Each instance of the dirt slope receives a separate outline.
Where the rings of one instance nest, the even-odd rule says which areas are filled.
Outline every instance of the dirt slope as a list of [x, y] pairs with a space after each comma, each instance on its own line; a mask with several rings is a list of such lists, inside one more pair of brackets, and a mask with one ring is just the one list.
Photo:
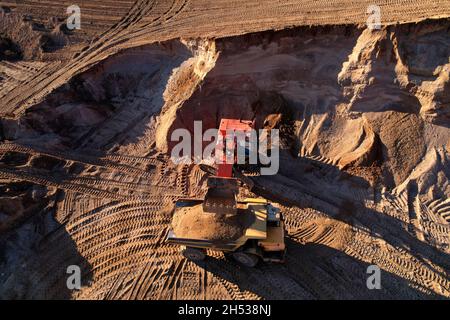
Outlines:
[[[17, 41], [25, 47], [33, 47], [45, 36], [55, 43], [74, 42], [74, 46], [64, 50], [63, 57], [48, 58], [59, 61], [39, 71], [28, 81], [24, 90], [23, 85], [11, 88], [1, 96], [3, 102], [2, 115], [10, 117], [16, 117], [23, 113], [27, 107], [42, 100], [45, 96], [77, 74], [122, 49], [180, 37], [185, 38], [203, 37], [210, 38], [229, 36], [264, 30], [280, 29], [302, 25], [365, 24], [367, 19], [367, 7], [373, 3], [368, 0], [355, 2], [346, 0], [330, 2], [268, 1], [246, 1], [244, 7], [240, 1], [222, 0], [211, 5], [207, 0], [198, 1], [182, 0], [164, 1], [140, 0], [135, 2], [125, 1], [114, 5], [110, 15], [105, 16], [103, 6], [111, 3], [86, 1], [79, 5], [88, 12], [86, 24], [90, 27], [84, 28], [71, 39], [61, 31], [56, 30], [62, 25], [61, 19], [68, 2], [57, 2], [41, 4], [33, 1], [11, 6], [9, 2], [0, 2], [1, 6], [15, 10], [2, 19], [1, 30], [16, 41], [16, 36], [10, 34], [12, 29], [23, 28], [28, 30], [19, 34], [29, 34], [25, 39]], [[428, 18], [448, 17], [450, 13], [450, 4], [444, 0], [430, 2], [390, 1], [386, 0], [378, 3], [382, 11], [382, 23], [386, 25], [402, 22], [419, 21]], [[36, 34], [28, 29], [43, 29], [45, 34]], [[26, 21], [24, 27], [20, 21], [25, 14], [30, 22]]]

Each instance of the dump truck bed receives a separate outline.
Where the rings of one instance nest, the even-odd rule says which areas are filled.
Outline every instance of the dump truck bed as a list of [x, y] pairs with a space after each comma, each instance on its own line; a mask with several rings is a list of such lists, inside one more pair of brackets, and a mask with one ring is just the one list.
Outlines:
[[[168, 243], [176, 244], [188, 247], [205, 248], [222, 251], [233, 251], [244, 245], [249, 239], [262, 240], [267, 238], [267, 203], [265, 200], [253, 199], [246, 199], [238, 204], [245, 206], [245, 214], [249, 214], [251, 218], [251, 223], [246, 228], [242, 236], [234, 240], [230, 240], [226, 239], [222, 240], [217, 240], [199, 239], [191, 237], [178, 237], [173, 229], [170, 230], [167, 239]], [[194, 199], [185, 199], [178, 202], [175, 209], [182, 207], [191, 207], [199, 204], [199, 201]]]
[[204, 248], [213, 250], [224, 251], [234, 251], [245, 243], [245, 241], [242, 241], [241, 238], [235, 241], [221, 242], [223, 241], [214, 241], [202, 239], [184, 238], [180, 238], [175, 235], [173, 230], [170, 230], [167, 239], [168, 243], [180, 245], [188, 247], [200, 248]]

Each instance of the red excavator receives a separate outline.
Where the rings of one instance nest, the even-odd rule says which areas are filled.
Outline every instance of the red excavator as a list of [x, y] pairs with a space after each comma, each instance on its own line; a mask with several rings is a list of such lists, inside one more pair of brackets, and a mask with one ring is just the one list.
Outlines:
[[[226, 254], [231, 256], [242, 265], [253, 268], [259, 261], [284, 262], [285, 248], [284, 236], [285, 232], [284, 223], [280, 210], [264, 199], [258, 198], [248, 198], [238, 202], [237, 197], [239, 190], [239, 179], [250, 185], [251, 181], [238, 171], [233, 169], [237, 161], [237, 136], [248, 137], [254, 131], [254, 122], [250, 121], [231, 119], [222, 119], [219, 127], [217, 143], [215, 148], [217, 168], [206, 169], [212, 175], [208, 177], [207, 184], [208, 189], [204, 199], [181, 199], [175, 203], [174, 215], [181, 208], [185, 210], [202, 204], [203, 214], [230, 216], [242, 214], [250, 216], [251, 223], [245, 226], [241, 236], [236, 239], [229, 239], [219, 242], [208, 239], [199, 239], [189, 235], [178, 238], [173, 229], [169, 231], [167, 242], [181, 246], [183, 255], [187, 258], [194, 261], [205, 259], [207, 249], [222, 251]], [[226, 151], [233, 150], [232, 154]]]

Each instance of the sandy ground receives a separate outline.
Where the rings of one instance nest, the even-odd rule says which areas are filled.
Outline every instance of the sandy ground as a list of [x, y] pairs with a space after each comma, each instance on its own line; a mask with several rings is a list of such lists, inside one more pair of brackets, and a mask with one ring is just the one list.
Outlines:
[[[47, 56], [48, 60], [54, 62], [43, 69], [37, 69], [24, 88], [24, 84], [7, 90], [6, 94], [0, 95], [3, 102], [2, 115], [17, 118], [27, 107], [40, 101], [48, 94], [77, 74], [86, 70], [94, 64], [123, 49], [176, 38], [213, 38], [230, 36], [265, 30], [277, 30], [289, 27], [302, 25], [365, 24], [367, 20], [367, 7], [373, 4], [371, 0], [357, 1], [342, 0], [334, 1], [307, 2], [292, 0], [286, 1], [258, 0], [246, 1], [244, 6], [241, 1], [220, 0], [211, 5], [209, 1], [174, 0], [168, 1], [138, 0], [140, 1], [122, 1], [118, 4], [111, 1], [83, 1], [81, 6], [88, 11], [87, 20], [80, 32], [72, 37], [66, 36], [67, 32], [59, 31], [64, 21], [67, 6], [73, 4], [68, 1], [57, 1], [40, 4], [38, 0], [19, 4], [4, 1], [0, 2], [7, 10], [16, 9], [8, 17], [1, 20], [1, 30], [21, 44], [26, 51], [33, 51], [30, 56]], [[441, 18], [450, 16], [450, 3], [444, 0], [426, 2], [397, 1], [386, 0], [378, 2], [383, 14], [382, 19], [383, 24], [388, 25], [400, 22], [414, 22], [429, 18]], [[46, 50], [41, 43], [42, 32], [36, 30], [44, 30], [44, 35], [50, 38], [54, 44]], [[55, 51], [65, 43], [71, 44], [58, 55]], [[114, 8], [108, 15], [104, 14], [104, 5]], [[24, 16], [31, 16], [31, 21], [23, 21]]]
[[[436, 299], [450, 298], [450, 172], [449, 19], [386, 26], [375, 32], [355, 26], [366, 20], [364, 13], [329, 15], [325, 3], [317, 15], [304, 14], [311, 2], [246, 2], [245, 20], [235, 17], [244, 11], [228, 10], [238, 2], [220, 1], [209, 7], [198, 1], [153, 2], [149, 1], [121, 1], [108, 17], [100, 13], [96, 2], [90, 1], [92, 26], [78, 34], [59, 34], [57, 13], [44, 12], [37, 2], [27, 1], [25, 6], [1, 2], [12, 10], [0, 21], [0, 29], [17, 47], [4, 40], [1, 45], [10, 47], [9, 58], [20, 52], [22, 56], [0, 61], [0, 298], [131, 299]], [[206, 261], [198, 264], [183, 259], [177, 247], [164, 244], [172, 221], [170, 209], [177, 198], [204, 196], [207, 176], [195, 165], [175, 165], [168, 157], [170, 132], [181, 127], [192, 129], [193, 120], [203, 120], [205, 128], [216, 127], [222, 117], [281, 120], [282, 143], [280, 172], [275, 176], [249, 175], [256, 185], [252, 193], [243, 187], [240, 196], [264, 196], [281, 208], [287, 223], [287, 253], [285, 265], [263, 264], [254, 269], [243, 268], [212, 251]], [[414, 4], [407, 0], [401, 11], [391, 9], [385, 20], [387, 24], [448, 16], [448, 1]], [[76, 264], [82, 268], [82, 290], [74, 291], [66, 289], [67, 266]], [[368, 265], [380, 266], [382, 289], [368, 290], [366, 284]], [[42, 46], [41, 35], [49, 32], [59, 40]], [[327, 26], [318, 25], [349, 22], [355, 25]], [[32, 21], [22, 21], [25, 12], [32, 16]], [[202, 8], [208, 11], [208, 19], [198, 11]], [[306, 26], [282, 30], [291, 25]]]

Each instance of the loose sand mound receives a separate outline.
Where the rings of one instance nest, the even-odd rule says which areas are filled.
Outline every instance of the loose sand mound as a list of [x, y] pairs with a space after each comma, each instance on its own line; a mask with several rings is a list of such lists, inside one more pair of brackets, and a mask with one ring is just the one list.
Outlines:
[[200, 239], [225, 242], [235, 240], [242, 236], [250, 221], [250, 215], [244, 211], [240, 211], [237, 215], [229, 216], [203, 212], [202, 205], [195, 205], [197, 206], [179, 208], [174, 214], [172, 224], [174, 232], [177, 237], [184, 238]]

